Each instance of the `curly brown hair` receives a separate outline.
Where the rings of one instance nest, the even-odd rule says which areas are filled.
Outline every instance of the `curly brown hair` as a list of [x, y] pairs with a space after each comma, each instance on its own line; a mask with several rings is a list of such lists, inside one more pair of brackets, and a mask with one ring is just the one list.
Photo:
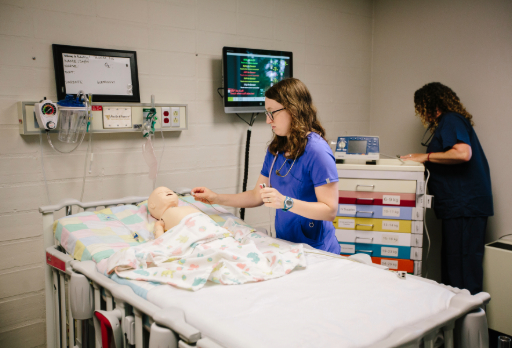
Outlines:
[[269, 151], [275, 156], [278, 151], [284, 154], [288, 151], [288, 158], [298, 158], [304, 153], [307, 142], [307, 132], [314, 132], [318, 134], [325, 140], [325, 131], [321, 124], [317, 118], [317, 110], [313, 103], [311, 95], [305, 84], [295, 77], [282, 80], [271, 87], [265, 93], [265, 97], [274, 100], [282, 105], [292, 116], [290, 133], [289, 137], [274, 135], [269, 146]]
[[472, 119], [473, 116], [467, 111], [454, 91], [450, 88], [438, 82], [433, 82], [425, 85], [416, 91], [414, 95], [414, 99], [416, 115], [419, 116], [425, 126], [429, 126], [432, 133], [437, 127], [440, 119], [436, 116], [438, 110], [443, 114], [449, 112], [455, 112], [463, 116], [468, 119], [472, 126], [474, 126]]

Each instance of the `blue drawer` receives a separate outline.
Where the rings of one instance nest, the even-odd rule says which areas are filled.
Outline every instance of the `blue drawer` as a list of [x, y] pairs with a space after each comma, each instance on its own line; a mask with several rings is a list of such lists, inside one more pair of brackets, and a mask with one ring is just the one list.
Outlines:
[[411, 247], [391, 245], [371, 244], [355, 243], [351, 243], [339, 242], [341, 249], [341, 254], [348, 254], [365, 253], [373, 257], [389, 257], [401, 259], [411, 259]]
[[423, 210], [418, 208], [398, 206], [394, 207], [393, 206], [371, 205], [345, 204], [339, 204], [337, 216], [352, 217], [377, 218], [384, 219], [416, 220], [423, 220]]

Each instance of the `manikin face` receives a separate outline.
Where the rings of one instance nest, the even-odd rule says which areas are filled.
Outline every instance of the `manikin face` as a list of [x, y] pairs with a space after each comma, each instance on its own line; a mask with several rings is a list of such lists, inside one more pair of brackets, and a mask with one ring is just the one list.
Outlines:
[[149, 211], [153, 217], [157, 219], [161, 219], [164, 212], [169, 208], [178, 206], [178, 196], [171, 190], [165, 187], [157, 187], [151, 194], [148, 199], [148, 205]]
[[[267, 115], [266, 119], [266, 123], [271, 125], [274, 133], [279, 136], [290, 136], [292, 116], [287, 110], [281, 110], [273, 114], [273, 121]], [[272, 112], [277, 110], [284, 109], [283, 105], [272, 99], [265, 98], [265, 107], [266, 111]]]

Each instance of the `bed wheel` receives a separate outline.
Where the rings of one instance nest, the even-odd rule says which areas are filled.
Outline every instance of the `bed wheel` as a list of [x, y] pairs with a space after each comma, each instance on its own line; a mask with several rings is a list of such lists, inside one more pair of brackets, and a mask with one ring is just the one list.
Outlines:
[[150, 339], [149, 344], [149, 348], [178, 348], [178, 341], [177, 337], [173, 331], [167, 328], [162, 327], [154, 323], [151, 326]]

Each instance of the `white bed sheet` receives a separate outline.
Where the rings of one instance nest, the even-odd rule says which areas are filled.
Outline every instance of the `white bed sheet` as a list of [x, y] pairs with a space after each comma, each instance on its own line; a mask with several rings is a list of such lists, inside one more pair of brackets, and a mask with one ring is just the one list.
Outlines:
[[447, 308], [454, 293], [439, 286], [410, 278], [401, 281], [394, 273], [344, 259], [315, 254], [307, 254], [308, 266], [305, 270], [295, 271], [284, 277], [264, 282], [225, 286], [209, 283], [198, 292], [189, 292], [166, 285], [157, 286], [147, 293], [147, 299], [159, 307], [178, 307], [185, 311], [186, 321], [201, 331], [203, 335], [228, 348], [276, 347], [364, 347], [377, 342], [391, 334], [397, 328], [420, 321]]

